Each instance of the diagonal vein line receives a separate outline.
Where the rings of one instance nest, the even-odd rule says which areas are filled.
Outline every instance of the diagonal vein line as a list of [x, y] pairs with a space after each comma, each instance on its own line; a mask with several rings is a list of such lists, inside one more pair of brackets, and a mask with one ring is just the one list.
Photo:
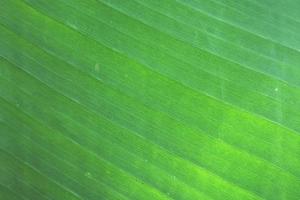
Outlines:
[[[246, 190], [247, 189], [242, 188], [234, 183], [232, 182], [230, 182], [224, 179], [218, 175], [207, 169], [200, 166], [192, 161], [189, 160], [175, 154], [166, 149], [162, 146], [158, 144], [154, 144], [163, 149], [166, 153], [171, 155], [172, 157], [174, 156], [184, 160], [189, 163], [200, 168], [201, 169], [206, 171], [211, 174], [212, 174], [216, 177], [217, 177], [226, 183], [242, 191], [246, 191], [249, 194], [253, 196], [257, 196], [260, 200], [262, 198], [258, 196], [254, 192]], [[105, 116], [104, 116], [101, 114], [98, 116], [102, 116], [107, 120], [114, 124], [114, 126], [117, 126], [130, 131], [132, 133], [145, 140], [149, 140], [145, 138], [138, 133], [133, 130], [127, 128], [113, 121]], [[52, 130], [57, 131], [53, 129], [54, 128], [48, 126], [48, 125], [29, 114], [25, 111], [12, 105], [13, 107], [31, 118], [35, 121], [42, 124], [49, 129]], [[60, 133], [63, 137], [74, 142], [75, 143], [84, 149], [86, 148], [69, 137], [64, 135]], [[86, 108], [85, 106], [81, 105], [86, 111], [98, 115], [97, 113], [93, 111]], [[11, 103], [1, 97], [0, 98], [1, 98], [9, 104], [11, 104]], [[105, 160], [108, 162], [111, 163], [111, 162], [103, 158], [100, 159]], [[99, 155], [95, 152], [93, 151], [90, 152], [92, 152], [97, 155]], [[132, 175], [132, 174], [126, 171], [128, 174]], [[115, 166], [119, 168], [119, 167], [112, 163]], [[25, 93], [26, 92], [22, 90], [22, 92], [24, 92]], [[74, 102], [77, 104], [79, 103]], [[152, 141], [149, 142], [152, 143]]]
[[[175, 39], [191, 46], [194, 48], [198, 49], [212, 55], [229, 62], [235, 64], [244, 68], [266, 76], [268, 76], [286, 83], [286, 84], [291, 85], [295, 87], [300, 88], [300, 86], [296, 84], [288, 82], [285, 80], [281, 78], [271, 74], [266, 73], [266, 72], [255, 69], [247, 65], [239, 63], [231, 59], [202, 48], [199, 47], [180, 38], [174, 36], [167, 32], [159, 30], [159, 29], [135, 17], [130, 15], [116, 7], [115, 7], [112, 5], [105, 2], [102, 2], [98, 0], [96, 1], [98, 2], [105, 5], [118, 12], [132, 19], [141, 23], [150, 28], [167, 35], [171, 38], [173, 38]], [[68, 26], [62, 23], [60, 24], [63, 24], [64, 26]]]
[[[65, 139], [69, 139], [73, 141], [79, 145], [84, 149], [88, 149], [88, 148], [79, 143], [78, 143], [70, 137], [55, 129], [54, 129], [47, 124], [42, 121], [38, 120], [37, 119], [37, 118], [30, 115], [26, 112], [20, 109], [19, 112], [21, 112], [26, 115], [26, 116], [31, 118], [33, 120], [41, 124], [51, 130], [57, 131], [59, 134], [60, 135], [64, 137]], [[38, 146], [44, 149], [44, 151], [48, 152], [48, 153], [57, 158], [63, 162], [66, 162], [68, 165], [74, 167], [72, 168], [80, 169], [77, 167], [72, 163], [64, 159], [64, 160], [54, 154], [53, 154], [48, 150], [43, 147], [31, 139], [26, 136], [23, 136], [32, 141]], [[105, 184], [106, 185], [114, 190], [116, 190], [115, 189], [106, 183], [103, 182], [96, 179], [93, 180], [95, 180], [101, 184]], [[107, 161], [107, 162], [111, 163], [111, 162], [99, 155], [102, 159]], [[90, 151], [92, 152], [98, 155], [99, 154], [92, 150]], [[153, 184], [149, 184], [146, 182], [150, 187]], [[92, 130], [88, 128], [86, 126], [85, 128], [90, 130]], [[119, 167], [114, 164], [115, 167], [121, 168]], [[9, 106], [13, 106], [16, 110], [16, 107], [12, 105]], [[143, 182], [144, 182], [142, 179], [138, 179], [140, 180]], [[131, 174], [129, 171], [128, 174]], [[12, 104], [10, 103], [6, 102], [9, 104]], [[53, 110], [57, 112], [55, 109]], [[8, 126], [11, 128], [8, 124], [7, 126]], [[117, 192], [120, 194], [122, 193]], [[0, 98], [2, 98], [1, 96]], [[69, 119], [71, 119], [70, 117]], [[107, 140], [106, 138], [105, 140]], [[57, 169], [56, 167], [55, 169]], [[67, 177], [69, 177], [68, 175]]]
[[[4, 188], [15, 195], [15, 196], [19, 197], [24, 200], [31, 200], [29, 199], [25, 196], [23, 195], [25, 194], [20, 193], [22, 194], [17, 193], [11, 188], [7, 185], [4, 185], [4, 184], [0, 182], [0, 187], [3, 187]], [[0, 171], [2, 171], [1, 169]]]
[[[266, 159], [259, 157], [260, 158], [264, 160]], [[72, 65], [72, 63], [67, 63], [70, 64]], [[269, 161], [265, 160], [268, 162], [271, 162]], [[77, 68], [74, 66], [73, 66], [73, 67]], [[251, 154], [250, 151], [249, 153]], [[272, 161], [271, 163], [273, 164]], [[280, 168], [279, 165], [278, 167]], [[93, 78], [92, 76], [91, 78]], [[254, 156], [256, 156], [255, 154]], [[275, 166], [277, 166], [276, 164]], [[46, 51], [46, 53], [47, 53], [47, 52]], [[73, 98], [73, 100], [74, 100], [74, 99]], [[109, 103], [110, 103], [110, 102], [109, 101]], [[126, 112], [127, 112], [127, 111], [126, 110]], [[168, 114], [167, 113], [167, 115], [168, 115]], [[176, 119], [176, 121], [177, 121], [177, 120]], [[211, 136], [210, 135], [210, 137], [211, 137]], [[231, 146], [231, 145], [230, 144], [230, 146]], [[237, 149], [238, 149], [238, 148], [237, 147]]]
[[[94, 20], [102, 24], [119, 33], [124, 35], [126, 37], [130, 38], [130, 39], [138, 42], [143, 44], [143, 46], [146, 46], [150, 48], [157, 47], [161, 48], [162, 49], [166, 49], [168, 48], [155, 45], [137, 38], [133, 35], [120, 30], [118, 28], [111, 25], [104, 20], [103, 21], [99, 19], [81, 12], [80, 10], [73, 7], [71, 6], [73, 5], [67, 5], [77, 11], [83, 15], [85, 15]], [[229, 79], [223, 77], [217, 74], [215, 74], [209, 71], [210, 70], [205, 70], [205, 68], [201, 67], [200, 68], [198, 67], [194, 64], [189, 63], [186, 61], [180, 58], [178, 58], [167, 52], [163, 51], [160, 52], [162, 52], [169, 57], [185, 64], [185, 66], [188, 65], [200, 70], [201, 71], [205, 73], [209, 74], [219, 80], [234, 84], [236, 85], [237, 84], [233, 81]], [[280, 102], [278, 98], [275, 98], [262, 92], [257, 92], [257, 91], [253, 89], [249, 89], [249, 90], [259, 94], [263, 96], [271, 99], [277, 102]], [[133, 57], [127, 56], [133, 59], [135, 59], [135, 57]], [[99, 41], [102, 44], [99, 40], [95, 38], [95, 40]], [[93, 38], [92, 36], [89, 37]], [[157, 50], [160, 51], [160, 49]], [[143, 61], [138, 61], [141, 62]], [[140, 63], [143, 64], [145, 63]], [[275, 79], [278, 80], [280, 79]]]
[[[3, 173], [7, 171], [8, 171], [14, 176], [14, 180], [15, 179], [19, 182], [20, 182], [36, 192], [37, 193], [44, 198], [49, 200], [53, 200], [52, 198], [43, 194], [36, 188], [31, 184], [24, 181], [18, 178], [19, 176], [20, 175], [13, 172], [15, 171], [8, 169], [6, 170], [0, 169]], [[0, 151], [2, 151], [7, 154], [11, 157], [12, 154], [11, 154], [1, 147], [0, 146]], [[25, 198], [28, 199], [28, 197], [24, 196], [21, 192], [20, 194]], [[13, 191], [13, 188], [7, 187], [10, 189]], [[1, 186], [1, 182], [0, 184]]]
[[[277, 41], [275, 41], [270, 38], [264, 36], [258, 33], [255, 33], [244, 28], [238, 25], [236, 25], [232, 23], [215, 16], [209, 13], [204, 11], [182, 2], [180, 2], [177, 0], [175, 1], [182, 5], [190, 8], [211, 18], [221, 22], [232, 27], [243, 31], [248, 33], [252, 35], [254, 35], [264, 40], [269, 41], [276, 44], [297, 52], [298, 53], [300, 53], [300, 50], [298, 49], [296, 49], [285, 44], [283, 44]], [[274, 59], [275, 58], [271, 59], [274, 60]], [[135, 1], [137, 0], [133, 0]], [[174, 20], [176, 20], [175, 18]], [[248, 49], [247, 47], [246, 49]], [[255, 52], [254, 50], [253, 52]]]
[[[215, 175], [221, 179], [229, 184], [231, 184], [244, 191], [248, 191], [249, 193], [254, 195], [256, 196], [258, 195], [250, 190], [244, 189], [246, 188], [241, 188], [240, 186], [235, 184], [235, 183], [227, 181], [227, 180], [223, 178], [211, 171], [205, 168], [202, 169], [204, 169]], [[66, 98], [68, 98], [68, 99], [76, 104], [78, 104], [84, 108], [85, 110], [89, 111], [89, 109], [85, 107], [85, 106], [62, 94], [46, 84], [47, 87], [55, 92], [60, 94]], [[194, 164], [199, 167], [201, 168], [203, 167], [199, 166], [196, 162], [195, 164], [194, 161], [188, 160], [182, 157], [183, 159], [193, 163]], [[113, 123], [118, 125], [122, 127], [124, 126], [118, 124], [118, 123], [112, 121], [112, 124]], [[36, 80], [40, 81], [43, 84], [45, 84], [45, 83], [38, 79]], [[160, 146], [164, 149], [166, 149], [163, 146], [159, 145]], [[33, 77], [31, 77], [35, 79], [37, 78]], [[136, 131], [132, 130], [130, 130], [134, 132]], [[258, 196], [261, 198], [263, 197]], [[105, 116], [104, 116], [105, 118], [107, 117]], [[112, 120], [108, 119], [109, 120], [111, 121]], [[31, 76], [30, 73], [29, 75]], [[95, 111], [90, 111], [93, 112]], [[27, 73], [26, 71], [25, 73]], [[95, 114], [97, 114], [96, 112]], [[101, 113], [100, 115], [102, 115]]]
[[[282, 168], [269, 161], [264, 159], [265, 158], [257, 157], [259, 158], [268, 162], [275, 166], [280, 167], [278, 168]], [[66, 61], [63, 61], [74, 67], [75, 68], [76, 68], [73, 64]], [[239, 148], [237, 147], [233, 147], [232, 145], [228, 144], [230, 146], [235, 149], [238, 149], [238, 151], [240, 151]], [[45, 51], [47, 54], [48, 52], [51, 56], [53, 54], [46, 51], [48, 50], [42, 50]], [[249, 152], [246, 152], [250, 154], [251, 154], [256, 157], [258, 156], [255, 155]], [[95, 79], [102, 82], [103, 83], [101, 80], [97, 79]], [[75, 100], [76, 103], [80, 103], [79, 102]], [[126, 110], [123, 111], [126, 112], [129, 114]], [[208, 137], [215, 138], [211, 136], [210, 136]], [[71, 99], [74, 101], [74, 100], [72, 97]], [[94, 78], [92, 75], [91, 78]], [[112, 104], [113, 106], [118, 107], [116, 106]], [[163, 113], [165, 112], [159, 111]], [[111, 102], [107, 102], [110, 103], [111, 105]], [[179, 120], [174, 119], [177, 121]], [[106, 85], [105, 82], [104, 84]], [[47, 83], [46, 85], [48, 86]], [[71, 97], [66, 97], [69, 98]], [[149, 109], [152, 110], [154, 109]], [[169, 116], [168, 113], [167, 115]], [[225, 141], [224, 142], [227, 144]], [[39, 46], [38, 48], [40, 48]]]
[[[67, 136], [66, 136], [60, 132], [59, 132], [55, 129], [54, 129], [47, 124], [44, 123], [46, 122], [41, 121], [27, 112], [20, 108], [18, 108], [12, 105], [13, 104], [2, 97], [0, 97], [1, 99], [12, 106], [20, 112], [24, 114], [40, 124], [41, 124], [48, 129], [57, 132], [64, 138], [69, 142], [78, 147], [79, 149], [96, 157], [98, 160], [103, 161], [110, 164], [119, 169], [126, 174], [131, 177], [133, 177], [136, 179], [138, 179], [138, 177], [135, 176], [126, 170], [124, 170], [119, 167], [110, 161], [102, 157], [95, 152], [91, 150], [88, 149], [82, 145], [71, 138]], [[171, 197], [167, 196], [159, 190], [148, 183], [140, 179], [138, 180], [141, 180], [138, 182], [142, 182], [144, 183], [150, 188], [160, 193], [160, 194], [168, 199], [172, 199]], [[82, 104], [81, 106], [86, 110], [87, 110]], [[22, 90], [23, 94], [24, 93], [26, 92]], [[77, 103], [70, 99], [72, 101], [77, 104], [79, 103]], [[65, 96], [65, 98], [69, 98], [67, 97]], [[42, 84], [44, 84], [43, 81]]]
[[[115, 122], [105, 116], [101, 113], [98, 114], [98, 113], [89, 109], [85, 106], [78, 102], [73, 100], [73, 99], [68, 97], [63, 94], [62, 94], [54, 89], [43, 82], [41, 80], [37, 79], [39, 81], [51, 90], [52, 90], [56, 93], [61, 94], [59, 95], [63, 96], [68, 99], [74, 103], [80, 105], [78, 106], [84, 107], [82, 108], [88, 112], [91, 112], [97, 115], [101, 115], [102, 116], [114, 124], [121, 127], [131, 131], [132, 132], [136, 133], [134, 130], [129, 129], [125, 127], [124, 127], [118, 123]], [[230, 182], [223, 178], [211, 171], [198, 165], [198, 164], [191, 160], [188, 160], [180, 156], [183, 159], [188, 161], [201, 168], [202, 169], [203, 169], [218, 177], [224, 181], [229, 184], [231, 184], [240, 189], [244, 191], [248, 191], [246, 189], [242, 188], [239, 186], [232, 182]], [[163, 149], [165, 150], [166, 149], [162, 146], [158, 144], [156, 145], [160, 146]], [[249, 191], [250, 194], [255, 194], [251, 191]], [[26, 92], [21, 89], [25, 94]], [[140, 136], [140, 135], [138, 132], [137, 135]], [[35, 79], [37, 78], [33, 77], [31, 77]], [[31, 76], [33, 75], [28, 74]], [[27, 73], [26, 70], [25, 73]], [[167, 151], [169, 152], [168, 149]], [[240, 151], [242, 150], [237, 150]], [[144, 137], [143, 138], [144, 140]]]
[[[178, 120], [172, 117], [167, 113], [159, 110], [156, 110], [159, 112], [164, 114], [170, 118], [181, 124], [182, 123]], [[131, 115], [129, 112], [116, 106], [110, 102], [105, 99], [102, 100], [104, 100], [108, 103], [117, 108], [118, 108]], [[113, 89], [114, 91], [115, 89], [115, 88], [108, 85], [104, 82], [102, 80], [96, 79], [96, 81], [100, 81], [100, 82], [108, 87]], [[60, 60], [63, 62], [64, 62], [72, 67], [76, 68], [77, 69], [73, 64], [68, 62], [64, 60]], [[56, 57], [56, 55], [51, 55], [53, 54], [46, 51], [48, 50], [41, 49], [44, 52], [52, 56]], [[154, 110], [147, 105], [146, 105], [140, 101], [136, 101], [140, 103], [145, 106], [150, 109], [148, 110]], [[90, 78], [95, 79], [94, 76], [89, 75], [91, 74], [86, 74], [84, 71], [83, 73], [90, 77]], [[65, 78], [58, 75], [56, 74], [58, 73], [52, 72], [53, 73], [57, 76], [58, 76], [63, 79]], [[71, 97], [68, 98], [70, 98], [78, 103], [78, 101]], [[216, 138], [209, 135], [210, 138], [214, 139]], [[126, 94], [119, 92], [123, 95], [127, 96]], [[233, 146], [229, 144], [224, 141], [228, 145], [233, 147]], [[234, 147], [234, 148], [239, 149], [238, 147]], [[260, 158], [264, 160], [266, 159], [259, 157]], [[37, 45], [36, 47], [40, 49]], [[265, 160], [268, 162], [271, 162], [267, 160]], [[44, 68], [42, 65], [40, 66]], [[247, 152], [251, 154], [253, 153]], [[255, 156], [257, 155], [252, 154]], [[58, 59], [60, 59], [59, 57]], [[48, 70], [47, 68], [46, 70]], [[201, 128], [200, 130], [202, 130]], [[277, 166], [276, 164], [275, 166]], [[184, 125], [185, 127], [185, 124]]]
[[[124, 150], [127, 151], [135, 157], [140, 158], [138, 159], [142, 159], [142, 157], [137, 155], [129, 150], [124, 148]], [[193, 189], [197, 190], [195, 189], [198, 189], [190, 185], [178, 178], [179, 181], [186, 185], [187, 185]], [[153, 165], [158, 167], [160, 169], [166, 174], [171, 175], [171, 173], [166, 171], [167, 170], [165, 170], [154, 164]], [[36, 145], [41, 147], [42, 148], [46, 151], [52, 154], [51, 152], [50, 152], [46, 149], [37, 143], [33, 141]], [[105, 137], [105, 135], [101, 135], [104, 136], [100, 138], [104, 139], [102, 138], [104, 137], [106, 142], [107, 143], [111, 143], [111, 141]], [[67, 161], [65, 162], [68, 162], [73, 168], [77, 168], [76, 167], [74, 164], [70, 163]], [[91, 130], [90, 131], [94, 132], [94, 131], [87, 127], [84, 128]], [[32, 141], [33, 140], [27, 137], [28, 136], [23, 136], [30, 140]], [[75, 122], [74, 120], [68, 117], [68, 119]], [[82, 145], [83, 148], [89, 148], [87, 147], [86, 147]], [[122, 128], [129, 130], [127, 128], [123, 127]], [[96, 153], [97, 155], [97, 152], [93, 151], [94, 150], [90, 150]], [[66, 138], [71, 138], [68, 136], [66, 136]], [[57, 157], [57, 156], [53, 154], [53, 156]], [[95, 138], [90, 138], [93, 139], [97, 139]], [[145, 180], [139, 179], [143, 181]], [[128, 131], [132, 132], [131, 130]], [[171, 156], [173, 156], [172, 153]], [[59, 134], [62, 135], [64, 134]], [[123, 150], [123, 147], [121, 147], [122, 148]], [[44, 123], [43, 125], [45, 125]], [[135, 132], [134, 134], [136, 134]], [[169, 153], [168, 151], [167, 153]], [[101, 157], [103, 157], [102, 155]], [[104, 157], [103, 159], [105, 159]]]
[[[179, 23], [197, 30], [198, 31], [202, 33], [210, 36], [216, 39], [217, 40], [219, 40], [229, 44], [234, 47], [237, 48], [243, 49], [245, 52], [249, 52], [252, 54], [256, 55], [280, 65], [281, 68], [279, 69], [282, 69], [286, 63], [280, 61], [272, 57], [262, 54], [257, 53], [255, 50], [242, 46], [240, 46], [230, 41], [225, 40], [222, 38], [216, 35], [205, 32], [202, 31], [202, 30], [195, 26], [187, 24], [183, 21], [179, 21], [173, 17], [170, 16], [165, 14], [165, 13], [158, 11], [142, 3], [138, 2], [135, 2], [138, 4], [154, 12], [162, 15], [170, 19]], [[231, 59], [226, 57], [224, 57], [227, 60], [231, 61]], [[289, 66], [293, 68], [293, 65], [288, 64], [288, 66]], [[279, 77], [275, 78], [280, 80], [283, 79]], [[137, 21], [139, 19], [135, 17], [134, 17]], [[196, 47], [201, 49], [203, 48], [201, 47]], [[208, 50], [206, 51], [210, 52], [212, 51]], [[294, 67], [294, 69], [299, 69], [295, 67]], [[223, 58], [223, 56], [219, 56]], [[201, 11], [196, 10], [199, 12]], [[134, 0], [132, 1], [137, 1], [135, 0]], [[213, 53], [212, 53], [213, 55], [215, 54]], [[243, 65], [245, 66], [244, 63]], [[187, 43], [189, 43], [188, 41]], [[273, 43], [275, 43], [274, 41]], [[297, 87], [299, 87], [298, 85]]]
[[[103, 21], [103, 22], [94, 17], [87, 15], [85, 16], [87, 16], [99, 22], [99, 23], [103, 24], [124, 35], [127, 37], [137, 41], [140, 43], [142, 43], [146, 46], [150, 46], [151, 45], [147, 43], [149, 42], [145, 42], [137, 39], [136, 37], [129, 35], [126, 33], [120, 31], [116, 28], [112, 26], [108, 23]], [[216, 77], [216, 79], [223, 80], [229, 83], [235, 84], [236, 83], [229, 80], [214, 74], [208, 71], [201, 68], [200, 70], [213, 76], [214, 77]], [[251, 89], [250, 90], [250, 91], [254, 91], [254, 93], [257, 93], [274, 101], [278, 103], [281, 103], [281, 101], [277, 98], [272, 97], [262, 92], [257, 92]], [[174, 57], [170, 54], [168, 53], [164, 53], [167, 55], [172, 58], [180, 61], [184, 63], [186, 63], [186, 62], [181, 59], [176, 58]], [[138, 62], [144, 65], [148, 65], [146, 64], [145, 64], [138, 60]], [[187, 63], [188, 65], [195, 67], [193, 64]], [[77, 10], [78, 12], [82, 12], [81, 11], [75, 8], [73, 9]], [[127, 56], [130, 58], [135, 59], [135, 57]], [[98, 39], [96, 39], [94, 40], [98, 41], [102, 44]], [[195, 88], [194, 89], [198, 91], [200, 89]], [[294, 111], [290, 111], [290, 113], [294, 113]], [[241, 105], [236, 107], [240, 107], [241, 109]], [[73, 7], [71, 5], [69, 6], [73, 8]], [[207, 92], [202, 91], [205, 93]], [[285, 103], [288, 104], [289, 106], [289, 103]], [[85, 15], [84, 12], [83, 15]], [[160, 48], [165, 48], [163, 47], [162, 47]], [[93, 38], [92, 35], [91, 37]], [[150, 66], [149, 68], [151, 68]], [[234, 103], [233, 105], [235, 105]], [[122, 51], [121, 52], [122, 54]]]
[[[212, 2], [226, 8], [227, 9], [233, 10], [235, 12], [240, 14], [241, 15], [249, 17], [253, 19], [254, 19], [258, 18], [255, 15], [251, 15], [251, 14], [240, 11], [239, 9], [233, 6], [227, 5], [226, 3], [222, 2], [219, 0], [209, 0]], [[284, 19], [288, 20], [298, 23], [298, 22], [285, 16], [281, 15], [281, 16], [277, 13], [274, 13], [273, 11], [271, 12], [277, 16], [280, 16], [282, 18], [286, 18]], [[273, 23], [269, 21], [270, 19], [266, 20], [264, 20], [264, 23], [269, 24], [267, 25], [271, 26], [276, 29], [276, 27]], [[285, 29], [290, 33], [292, 34], [296, 34], [298, 33], [294, 31], [289, 29]], [[258, 20], [260, 19], [257, 19], [257, 21]]]
[[[220, 176], [213, 173], [205, 168], [202, 167], [198, 165], [187, 159], [185, 159], [181, 156], [177, 155], [176, 153], [172, 152], [161, 145], [152, 141], [149, 139], [145, 137], [138, 132], [134, 130], [128, 128], [120, 124], [113, 121], [105, 116], [100, 114], [100, 115], [108, 121], [112, 123], [115, 127], [123, 129], [129, 132], [129, 134], [133, 134], [133, 135], [138, 137], [145, 141], [146, 143], [154, 146], [168, 155], [169, 157], [182, 160], [190, 165], [195, 166], [200, 169], [212, 174], [216, 177], [220, 178]], [[211, 195], [208, 194], [201, 191], [202, 192], [197, 191], [199, 188], [196, 187], [185, 181], [180, 178], [177, 178], [180, 182], [184, 184], [198, 192], [202, 195], [203, 194], [211, 199]], [[123, 150], [127, 151], [135, 157], [142, 159], [143, 158], [130, 150], [132, 149], [123, 148], [120, 144], [120, 148], [125, 149]], [[166, 170], [161, 167], [162, 166], [155, 164], [151, 165], [155, 166], [160, 169], [166, 174], [171, 176], [173, 174]], [[76, 120], [74, 120], [69, 116], [64, 116], [66, 117], [70, 120], [76, 122]], [[105, 137], [106, 142], [111, 144], [112, 143], [109, 139]], [[229, 185], [231, 184], [230, 183], [226, 181], [225, 182]], [[233, 185], [235, 187], [239, 187], [234, 184]], [[110, 130], [106, 129], [104, 130], [108, 131]], [[88, 129], [90, 128], [86, 127], [84, 127]], [[92, 131], [94, 130], [89, 129]], [[252, 193], [249, 194], [253, 195]], [[222, 177], [221, 180], [223, 180]]]
[[[252, 18], [256, 18], [256, 17], [254, 14], [253, 16], [247, 13], [247, 14], [241, 11], [237, 8], [226, 4], [227, 3], [222, 2], [219, 0], [210, 0], [210, 1], [223, 6], [223, 7], [228, 8], [235, 11], [236, 12], [241, 14]], [[268, 8], [268, 12], [274, 15], [285, 18], [287, 20], [289, 20], [300, 25], [299, 21], [293, 19], [285, 15], [281, 15], [280, 13], [277, 13], [269, 9]], [[253, 3], [256, 7], [257, 9], [257, 7], [262, 9], [265, 10], [265, 9], [257, 4], [256, 3], [256, 6], [254, 1], [252, 1], [248, 3]], [[268, 21], [264, 21], [267, 23], [271, 26], [275, 26], [272, 22]], [[289, 31], [290, 33], [294, 33], [294, 31], [290, 30]], [[256, 19], [258, 20], [261, 18]], [[240, 3], [239, 5], [241, 5]]]
[[[202, 91], [197, 90], [192, 87], [181, 82], [166, 75], [154, 70], [148, 65], [143, 64], [138, 61], [135, 59], [133, 59], [127, 55], [111, 47], [101, 43], [93, 38], [78, 31], [67, 25], [60, 22], [53, 18], [52, 18], [38, 10], [37, 10], [26, 3], [25, 2], [26, 5], [42, 15], [56, 22], [57, 23], [62, 25], [72, 31], [77, 33], [83, 37], [85, 37], [92, 41], [96, 42], [97, 44], [98, 45], [103, 46], [118, 54], [120, 54], [126, 57], [130, 60], [130, 59], [138, 63], [142, 66], [143, 66], [149, 70], [166, 78], [169, 80], [173, 81], [186, 88], [201, 95], [203, 95], [215, 100], [241, 112], [248, 113], [246, 114], [252, 115], [258, 118], [263, 119], [271, 123], [281, 127], [287, 130], [292, 133], [296, 134], [296, 135], [300, 134], [297, 130], [291, 128], [281, 123], [268, 118], [262, 115], [257, 114], [249, 111], [241, 107], [236, 106], [230, 103], [223, 100], [210, 95]], [[2, 25], [6, 27], [6, 25], [2, 24]], [[8, 28], [7, 28], [7, 29], [11, 30]]]
[[[55, 180], [48, 176], [43, 173], [33, 166], [28, 163], [23, 161], [16, 157], [12, 154], [1, 147], [0, 146], [0, 150], [4, 151], [7, 154], [14, 158], [19, 162], [20, 162], [24, 165], [30, 168], [37, 173], [42, 176], [49, 180], [51, 182], [63, 189], [63, 190], [67, 192], [73, 196], [77, 198], [75, 199], [79, 199], [83, 200], [81, 196], [80, 196], [76, 193], [68, 188], [67, 188], [63, 185], [62, 185]], [[0, 97], [0, 98], [4, 99], [1, 97]]]
[[[121, 10], [110, 5], [106, 3], [97, 1], [98, 3], [103, 4], [120, 13], [126, 16], [127, 17], [132, 19], [158, 32], [166, 35], [171, 38], [186, 44], [201, 51], [205, 52], [221, 59], [229, 62], [239, 66], [246, 69], [263, 75], [280, 81], [285, 83], [286, 84], [298, 88], [296, 89], [300, 89], [300, 86], [296, 84], [288, 82], [285, 80], [281, 78], [271, 74], [269, 74], [263, 71], [260, 71], [244, 64], [237, 63], [237, 62], [233, 60], [207, 50], [206, 50], [186, 41], [176, 37], [166, 32], [160, 30], [144, 22], [137, 18], [131, 16]], [[79, 32], [80, 34], [86, 36], [80, 32], [72, 27], [69, 26], [61, 22], [46, 15], [39, 10], [36, 9], [26, 2], [23, 2], [26, 4], [34, 10], [39, 13], [51, 19], [64, 26], [69, 28], [76, 32]]]
[[[31, 138], [26, 135], [22, 135], [22, 137], [23, 137], [30, 141], [43, 150], [49, 154], [62, 162], [66, 164], [70, 167], [72, 167], [78, 170], [79, 168], [75, 165], [64, 159], [63, 159], [56, 155], [51, 152], [47, 149], [41, 145], [37, 143]], [[116, 192], [116, 193], [121, 194], [118, 192], [110, 186], [101, 181], [96, 179], [92, 177], [89, 178], [102, 185], [105, 185]], [[82, 187], [84, 188], [88, 188], [76, 179], [73, 178], [67, 175], [64, 175], [68, 178], [72, 180]], [[16, 129], [7, 123], [3, 121], [0, 121], [0, 122], [4, 124], [11, 129], [15, 131], [17, 131]], [[51, 168], [57, 171], [59, 171], [60, 170], [52, 165], [47, 165]], [[99, 198], [102, 197], [97, 193], [96, 193]], [[7, 151], [4, 149], [3, 149], [3, 150]], [[27, 146], [26, 144], [25, 146]], [[1, 146], [0, 148], [1, 150]]]
[[[81, 169], [74, 164], [65, 159], [63, 159], [59, 156], [55, 154], [54, 154], [46, 148], [38, 143], [34, 140], [26, 135], [22, 135], [22, 137], [23, 137], [30, 141], [47, 153], [51, 155], [53, 157], [57, 159], [61, 162], [66, 164], [69, 167], [71, 167], [80, 171], [82, 171]], [[104, 185], [107, 187], [120, 195], [124, 195], [117, 191], [112, 187], [106, 183], [100, 180], [96, 179], [92, 177], [88, 177], [93, 180], [99, 184], [103, 186]], [[88, 190], [87, 186], [83, 185], [81, 182], [74, 178], [67, 175], [64, 175], [68, 178], [72, 180], [84, 188], [87, 188]], [[1, 120], [0, 119], [0, 123], [2, 123], [4, 124], [11, 129], [17, 132], [18, 132], [16, 129], [6, 122]], [[39, 123], [41, 123], [40, 122], [25, 113], [24, 114], [28, 117], [29, 117], [33, 120]], [[50, 167], [58, 171], [60, 170], [52, 165], [49, 165], [49, 167]], [[102, 197], [97, 193], [96, 193], [99, 198]], [[126, 199], [128, 198], [124, 196], [125, 200]], [[28, 127], [30, 126], [28, 125], [24, 125]], [[45, 124], [42, 125], [45, 126]], [[30, 128], [31, 130], [33, 129], [31, 128]], [[10, 106], [12, 106], [11, 104]]]
[[[246, 0], [247, 1], [250, 3], [255, 4], [253, 5], [259, 6], [259, 7], [269, 11], [270, 9], [265, 6], [265, 5], [260, 3], [256, 1], [252, 1]], [[288, 18], [289, 19], [298, 23], [300, 23], [300, 20], [295, 18], [292, 16], [288, 15], [285, 13], [279, 13], [280, 15]], [[270, 11], [273, 12], [275, 11]]]
[[[22, 180], [18, 178], [18, 174], [17, 176], [12, 170], [11, 172], [17, 180], [26, 185], [39, 194], [43, 197], [49, 200], [53, 200], [52, 198], [46, 195], [41, 193], [38, 189], [34, 187], [35, 186]], [[1, 147], [0, 146], [0, 150], [5, 151], [3, 152], [8, 153]]]

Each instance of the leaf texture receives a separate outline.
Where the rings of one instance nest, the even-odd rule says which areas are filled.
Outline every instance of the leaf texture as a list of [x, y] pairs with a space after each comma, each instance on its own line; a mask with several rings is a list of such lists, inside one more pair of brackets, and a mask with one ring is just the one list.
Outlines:
[[300, 200], [300, 12], [300, 2], [296, 0], [262, 0], [150, 0], [71, 0], [2, 0], [0, 8], [0, 102], [0, 199], [51, 200], [97, 200], [161, 199], [208, 200]]

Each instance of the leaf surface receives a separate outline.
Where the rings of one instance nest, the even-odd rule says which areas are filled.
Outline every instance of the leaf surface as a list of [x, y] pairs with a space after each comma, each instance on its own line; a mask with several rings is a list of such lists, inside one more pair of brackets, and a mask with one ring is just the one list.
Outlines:
[[280, 1], [232, 0], [133, 0], [129, 1], [113, 0], [58, 0], [54, 1], [38, 0], [3, 0], [0, 7], [0, 102], [0, 197], [6, 199], [75, 199], [95, 199], [127, 200], [131, 199], [238, 200], [299, 200], [300, 194], [300, 19], [298, 9], [300, 5], [297, 0]]

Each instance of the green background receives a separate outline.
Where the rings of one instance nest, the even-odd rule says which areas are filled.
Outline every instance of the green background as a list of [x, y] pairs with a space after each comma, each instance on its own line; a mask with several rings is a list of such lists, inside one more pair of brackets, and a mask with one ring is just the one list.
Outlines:
[[142, 200], [300, 200], [300, 0], [77, 0], [0, 0], [0, 200], [20, 199], [31, 200], [127, 200], [131, 199]]

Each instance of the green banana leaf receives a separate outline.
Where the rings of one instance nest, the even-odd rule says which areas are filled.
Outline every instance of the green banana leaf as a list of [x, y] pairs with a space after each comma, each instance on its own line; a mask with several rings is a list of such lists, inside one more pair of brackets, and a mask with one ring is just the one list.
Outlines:
[[81, 0], [0, 0], [0, 200], [22, 199], [29, 200], [197, 200], [300, 200], [300, 0]]

